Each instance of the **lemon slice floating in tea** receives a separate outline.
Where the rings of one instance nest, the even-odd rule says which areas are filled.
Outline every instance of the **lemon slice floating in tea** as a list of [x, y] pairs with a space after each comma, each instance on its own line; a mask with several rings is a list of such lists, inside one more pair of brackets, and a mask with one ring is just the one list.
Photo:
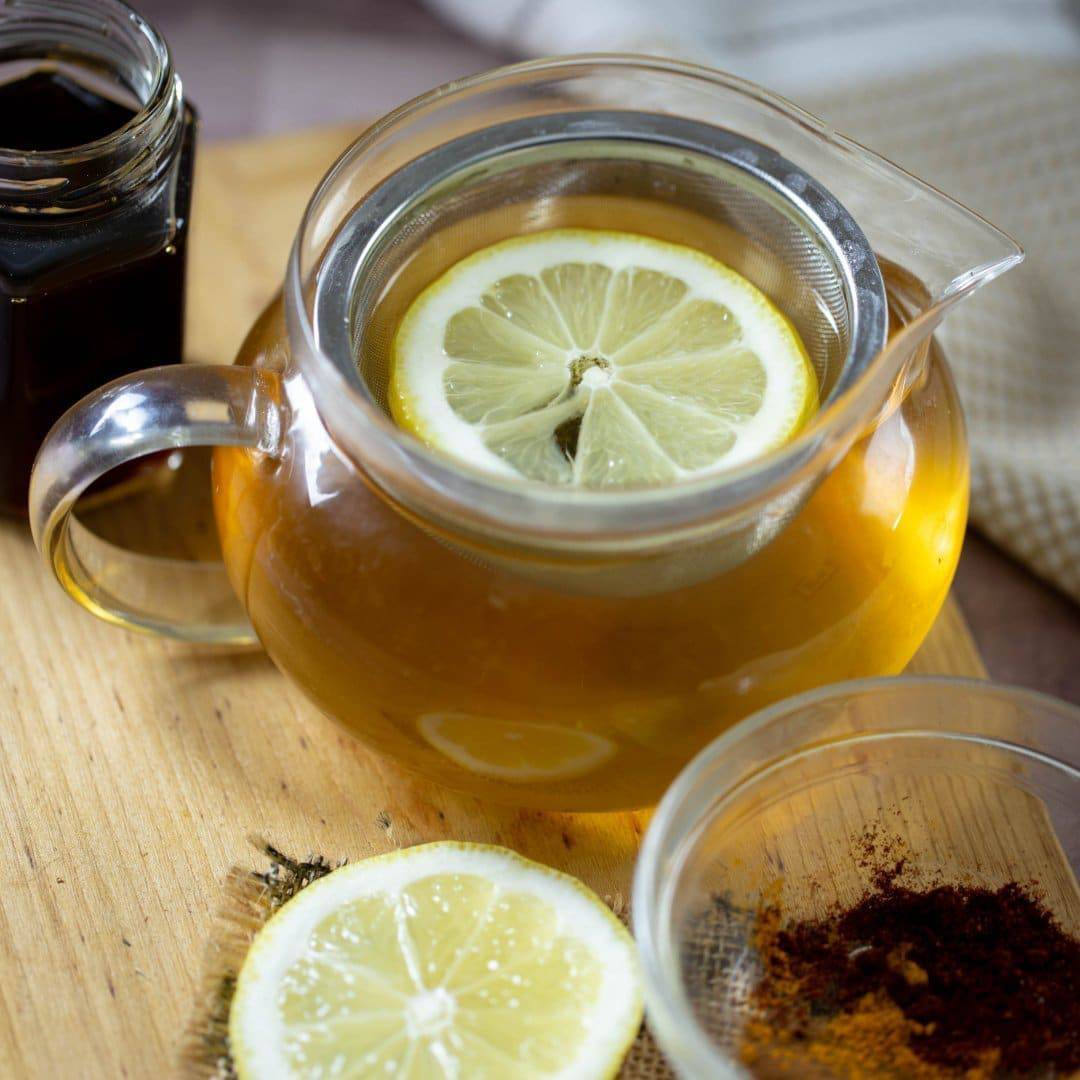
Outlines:
[[611, 758], [615, 751], [615, 745], [604, 736], [574, 728], [477, 716], [463, 713], [431, 713], [421, 717], [418, 728], [426, 740], [456, 764], [473, 773], [511, 782], [531, 782], [579, 777], [594, 770]]
[[594, 488], [664, 484], [749, 460], [792, 439], [817, 406], [817, 381], [805, 350], [788, 320], [753, 284], [720, 262], [694, 249], [634, 234], [586, 229], [560, 229], [526, 235], [489, 246], [458, 262], [413, 300], [393, 340], [390, 407], [397, 422], [433, 447], [474, 466], [544, 482]]
[[641, 1022], [642, 1000], [634, 945], [629, 933], [597, 896], [574, 879], [500, 848], [474, 844], [436, 843], [406, 849], [339, 868], [301, 891], [274, 915], [256, 937], [240, 971], [229, 1024], [231, 1050], [241, 1080], [353, 1077], [435, 1078], [452, 1077], [613, 1077]]

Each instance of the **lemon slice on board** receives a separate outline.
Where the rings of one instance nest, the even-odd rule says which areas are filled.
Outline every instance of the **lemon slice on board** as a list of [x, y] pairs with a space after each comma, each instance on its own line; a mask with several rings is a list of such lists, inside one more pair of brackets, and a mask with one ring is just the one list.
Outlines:
[[459, 1078], [593, 1078], [614, 1076], [641, 1022], [642, 1001], [635, 949], [628, 932], [597, 896], [575, 879], [498, 847], [445, 842], [414, 847], [342, 867], [297, 893], [257, 934], [241, 969], [230, 1015], [230, 1045], [240, 1080], [327, 1080], [334, 1077]]
[[604, 736], [571, 728], [535, 723], [479, 717], [463, 713], [432, 713], [422, 717], [419, 722], [420, 732], [429, 743], [461, 767], [477, 774], [510, 782], [531, 782], [579, 777], [592, 771], [611, 758], [615, 750], [614, 744]]
[[785, 316], [750, 282], [720, 262], [694, 249], [634, 234], [586, 229], [563, 229], [535, 233], [491, 245], [458, 262], [412, 301], [394, 337], [389, 399], [396, 422], [435, 448], [469, 464], [502, 474], [585, 488], [659, 485], [745, 462], [790, 440], [817, 408], [817, 380], [803, 345]]

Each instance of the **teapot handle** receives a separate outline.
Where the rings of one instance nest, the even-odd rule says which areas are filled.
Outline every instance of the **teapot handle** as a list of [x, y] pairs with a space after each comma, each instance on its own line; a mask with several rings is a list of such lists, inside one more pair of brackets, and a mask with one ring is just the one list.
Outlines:
[[277, 375], [254, 367], [173, 365], [141, 370], [116, 380], [89, 394], [65, 413], [52, 428], [38, 452], [30, 483], [29, 516], [35, 543], [60, 583], [82, 606], [107, 621], [127, 628], [191, 642], [224, 645], [251, 645], [258, 641], [220, 562], [199, 562], [134, 554], [98, 538], [71, 515], [76, 501], [87, 487], [115, 467], [151, 453], [192, 446], [236, 446], [276, 455], [280, 443], [282, 423]]

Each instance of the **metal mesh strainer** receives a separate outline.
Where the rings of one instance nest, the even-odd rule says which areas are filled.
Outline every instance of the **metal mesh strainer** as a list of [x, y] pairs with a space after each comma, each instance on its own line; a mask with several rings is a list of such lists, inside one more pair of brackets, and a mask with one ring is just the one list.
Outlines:
[[318, 277], [314, 320], [320, 348], [364, 394], [385, 409], [389, 347], [398, 317], [414, 294], [459, 257], [505, 236], [566, 223], [566, 207], [581, 207], [573, 224], [589, 224], [609, 201], [631, 199], [688, 211], [716, 225], [715, 253], [762, 289], [791, 319], [806, 345], [820, 381], [823, 400], [849, 385], [884, 344], [887, 318], [883, 279], [866, 237], [843, 207], [814, 179], [769, 148], [723, 128], [666, 114], [616, 110], [586, 110], [517, 118], [454, 138], [410, 161], [366, 195], [328, 246]]

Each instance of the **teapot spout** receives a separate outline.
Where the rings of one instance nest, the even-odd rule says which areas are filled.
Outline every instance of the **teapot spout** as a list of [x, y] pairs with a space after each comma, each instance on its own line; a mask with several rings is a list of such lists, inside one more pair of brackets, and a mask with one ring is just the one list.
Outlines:
[[871, 428], [890, 415], [922, 376], [931, 336], [954, 305], [1023, 261], [1024, 251], [1016, 241], [977, 213], [893, 163], [819, 122], [817, 145], [807, 140], [818, 173], [840, 198], [859, 223], [877, 257], [886, 282], [890, 306], [890, 338], [861, 388]]
[[973, 211], [899, 167], [838, 133], [832, 133], [831, 167], [838, 169], [837, 185], [846, 192], [846, 204], [863, 229], [879, 258], [901, 267], [922, 282], [929, 307], [946, 309], [1023, 261], [1024, 251], [1014, 239]]

